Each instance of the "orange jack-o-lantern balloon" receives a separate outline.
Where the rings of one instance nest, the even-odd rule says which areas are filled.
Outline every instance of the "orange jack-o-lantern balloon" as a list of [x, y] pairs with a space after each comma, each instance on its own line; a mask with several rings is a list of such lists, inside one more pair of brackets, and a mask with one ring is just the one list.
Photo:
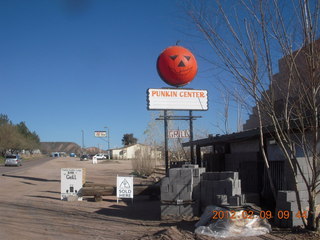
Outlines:
[[159, 74], [163, 81], [170, 85], [175, 86], [182, 86], [187, 84], [193, 80], [197, 72], [197, 63], [195, 58], [193, 54], [187, 49], [183, 47], [179, 46], [172, 46], [165, 49], [159, 56], [157, 60], [157, 69]]

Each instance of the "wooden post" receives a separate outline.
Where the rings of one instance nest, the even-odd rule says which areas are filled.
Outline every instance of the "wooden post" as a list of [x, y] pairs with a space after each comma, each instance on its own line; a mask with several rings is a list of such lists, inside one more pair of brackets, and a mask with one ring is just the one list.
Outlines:
[[168, 147], [168, 123], [167, 114], [167, 110], [164, 110], [164, 128], [165, 144], [165, 158], [166, 172], [166, 176], [168, 176], [169, 172], [168, 173], [169, 169], [169, 164]]
[[[189, 115], [190, 131], [190, 142], [194, 141], [193, 140], [193, 125], [192, 110], [189, 111]], [[194, 157], [194, 147], [192, 143], [190, 145], [190, 152], [191, 162], [192, 164], [196, 164]]]

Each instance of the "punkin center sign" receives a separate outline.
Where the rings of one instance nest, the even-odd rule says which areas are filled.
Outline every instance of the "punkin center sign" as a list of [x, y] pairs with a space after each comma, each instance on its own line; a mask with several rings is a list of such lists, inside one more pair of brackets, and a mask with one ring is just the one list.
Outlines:
[[173, 89], [157, 89], [151, 88], [147, 90], [148, 104], [148, 109], [151, 110], [196, 110], [203, 111], [208, 110], [208, 95], [207, 90]]

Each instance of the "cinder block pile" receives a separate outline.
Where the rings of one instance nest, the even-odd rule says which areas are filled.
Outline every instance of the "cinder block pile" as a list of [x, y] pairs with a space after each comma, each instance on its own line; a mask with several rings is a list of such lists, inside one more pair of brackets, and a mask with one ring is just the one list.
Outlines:
[[296, 199], [296, 195], [294, 191], [278, 191], [275, 215], [275, 225], [279, 227], [288, 228], [290, 228], [296, 226], [301, 226], [303, 225], [302, 218], [307, 205], [307, 201], [303, 195], [301, 196], [302, 212], [299, 211], [298, 205]]
[[199, 215], [200, 184], [201, 174], [205, 172], [205, 168], [200, 168], [196, 165], [187, 164], [182, 166], [182, 168], [175, 168], [169, 169], [169, 177], [162, 178], [161, 185], [161, 219], [175, 218], [179, 218], [185, 216], [194, 216]]
[[239, 176], [238, 172], [226, 171], [228, 172], [207, 172], [202, 174], [201, 189], [201, 206], [204, 210], [204, 208], [209, 205], [215, 205], [222, 206], [220, 205], [239, 206], [243, 204], [244, 199], [241, 193], [241, 180], [239, 180]]
[[[283, 191], [278, 191], [277, 197], [275, 222], [276, 226], [280, 227], [291, 228], [295, 226], [303, 226], [302, 217], [306, 217], [308, 212], [307, 210], [308, 206], [308, 193], [306, 185], [301, 174], [299, 172], [295, 179], [293, 174], [288, 171], [286, 175], [286, 181], [288, 185], [289, 190]], [[302, 170], [303, 175], [308, 179], [309, 179], [311, 172], [309, 165], [305, 158], [302, 157], [297, 159]], [[298, 207], [296, 195], [295, 191], [293, 191], [295, 183], [299, 193], [300, 201], [302, 209], [302, 212], [300, 212]], [[320, 198], [317, 199], [317, 204], [320, 204]], [[289, 215], [288, 219], [285, 218]], [[286, 214], [286, 216], [283, 215]]]

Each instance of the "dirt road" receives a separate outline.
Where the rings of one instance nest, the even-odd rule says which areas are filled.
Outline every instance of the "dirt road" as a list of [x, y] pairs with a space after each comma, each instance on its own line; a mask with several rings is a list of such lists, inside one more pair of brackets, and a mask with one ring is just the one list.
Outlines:
[[157, 231], [161, 229], [159, 219], [159, 201], [151, 201], [145, 197], [140, 197], [134, 200], [133, 205], [130, 200], [128, 203], [122, 202], [117, 203], [115, 197], [104, 197], [104, 201], [100, 202], [94, 202], [87, 200], [80, 202], [68, 202], [60, 200], [60, 169], [65, 167], [80, 168], [86, 168], [87, 172], [87, 182], [104, 183], [112, 185], [116, 185], [116, 174], [128, 175], [131, 171], [131, 161], [112, 161], [112, 163], [93, 165], [88, 161], [79, 161], [78, 158], [58, 158], [27, 169], [21, 169], [17, 168], [12, 172], [0, 176], [1, 181], [0, 188], [0, 239], [102, 239], [133, 239], [151, 231]]

